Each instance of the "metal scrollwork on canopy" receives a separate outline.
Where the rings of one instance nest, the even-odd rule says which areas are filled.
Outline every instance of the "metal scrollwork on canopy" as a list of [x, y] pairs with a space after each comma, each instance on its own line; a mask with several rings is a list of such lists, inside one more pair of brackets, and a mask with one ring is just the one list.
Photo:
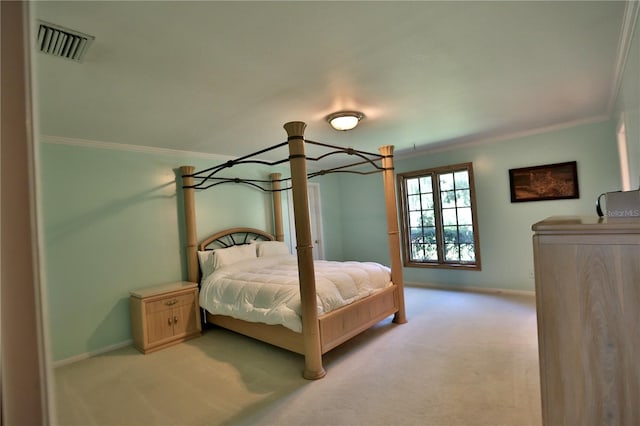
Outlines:
[[[291, 190], [291, 177], [273, 180], [220, 177], [219, 173], [238, 165], [245, 164], [261, 164], [269, 166], [276, 166], [290, 161], [290, 157], [275, 161], [267, 161], [254, 158], [259, 155], [285, 146], [289, 142], [283, 142], [236, 159], [227, 161], [223, 163], [182, 177], [191, 177], [194, 181], [194, 185], [186, 185], [182, 187], [203, 190], [219, 185], [227, 183], [245, 184], [266, 192], [277, 192]], [[306, 161], [319, 162], [331, 156], [340, 155], [345, 155], [357, 157], [356, 161], [351, 163], [311, 172], [307, 174], [308, 179], [334, 173], [347, 173], [365, 175], [379, 173], [387, 170], [381, 165], [383, 158], [393, 157], [349, 148], [344, 148], [315, 141], [305, 140], [304, 143], [333, 149], [317, 157], [306, 156]], [[274, 182], [283, 183], [282, 187], [276, 188], [272, 186]]]

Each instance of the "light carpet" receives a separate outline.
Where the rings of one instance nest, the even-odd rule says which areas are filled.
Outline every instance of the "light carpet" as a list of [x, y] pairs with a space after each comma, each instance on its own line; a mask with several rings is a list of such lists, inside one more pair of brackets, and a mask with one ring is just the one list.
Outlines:
[[132, 348], [125, 348], [55, 369], [58, 424], [65, 425], [353, 425], [513, 426], [540, 425], [541, 419], [535, 300], [529, 296], [447, 291], [422, 288], [407, 288], [405, 293], [408, 324], [394, 325], [390, 318], [325, 355], [324, 360], [327, 377], [311, 382], [302, 378], [303, 357], [219, 328], [206, 331], [202, 337], [144, 356]]

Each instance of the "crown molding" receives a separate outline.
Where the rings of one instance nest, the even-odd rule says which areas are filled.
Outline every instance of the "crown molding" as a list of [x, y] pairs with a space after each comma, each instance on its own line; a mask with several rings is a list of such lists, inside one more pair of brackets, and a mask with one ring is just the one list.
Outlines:
[[600, 115], [592, 117], [565, 122], [528, 130], [494, 135], [475, 135], [433, 143], [419, 149], [411, 149], [399, 150], [393, 157], [397, 159], [404, 159], [417, 156], [458, 149], [501, 142], [508, 140], [517, 139], [561, 130], [582, 125], [597, 123], [610, 120], [610, 115]]
[[121, 151], [155, 154], [177, 157], [187, 157], [226, 161], [235, 159], [235, 157], [224, 155], [163, 148], [108, 142], [74, 138], [45, 135], [40, 135], [39, 140], [42, 143], [63, 145]]
[[[399, 160], [422, 155], [489, 144], [536, 135], [578, 126], [606, 121], [610, 119], [610, 115], [601, 115], [593, 117], [556, 124], [539, 128], [499, 135], [478, 136], [478, 135], [436, 142], [419, 149], [411, 149], [397, 150], [394, 154], [394, 158]], [[186, 157], [225, 161], [233, 160], [237, 157], [223, 155], [154, 147], [133, 145], [74, 138], [45, 135], [40, 135], [39, 141], [43, 143], [112, 150], [156, 154], [178, 157]]]
[[608, 114], [612, 116], [621, 86], [628, 57], [640, 9], [640, 2], [636, 0], [626, 2], [621, 31], [618, 44], [617, 57], [614, 70], [614, 74], [610, 93], [610, 97], [607, 108]]

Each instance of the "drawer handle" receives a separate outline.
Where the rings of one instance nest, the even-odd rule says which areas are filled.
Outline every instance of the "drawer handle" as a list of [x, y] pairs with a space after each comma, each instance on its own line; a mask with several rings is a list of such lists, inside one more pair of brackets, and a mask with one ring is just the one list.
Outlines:
[[173, 300], [167, 301], [166, 300], [165, 305], [170, 306], [171, 306], [177, 303], [177, 300], [175, 299], [171, 299]]

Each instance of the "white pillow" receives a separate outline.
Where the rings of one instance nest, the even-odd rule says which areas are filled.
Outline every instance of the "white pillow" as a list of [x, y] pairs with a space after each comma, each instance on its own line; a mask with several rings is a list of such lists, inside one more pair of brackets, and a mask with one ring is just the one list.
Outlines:
[[214, 272], [215, 268], [213, 250], [208, 250], [206, 251], [199, 251], [197, 252], [201, 273], [202, 271], [202, 279]]
[[256, 258], [256, 253], [255, 246], [248, 244], [243, 245], [239, 245], [221, 249], [215, 249], [213, 259], [214, 269], [216, 270], [244, 260]]
[[289, 248], [284, 242], [278, 241], [257, 241], [257, 257], [277, 256], [276, 255], [290, 254]]

